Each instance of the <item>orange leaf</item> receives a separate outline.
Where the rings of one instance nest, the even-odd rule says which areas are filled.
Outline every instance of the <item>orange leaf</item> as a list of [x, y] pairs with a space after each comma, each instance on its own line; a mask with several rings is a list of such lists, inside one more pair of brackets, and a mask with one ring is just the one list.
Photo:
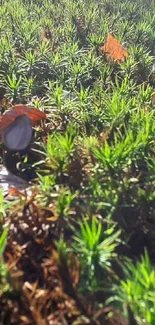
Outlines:
[[46, 118], [46, 114], [45, 113], [40, 111], [40, 110], [33, 107], [24, 105], [23, 104], [19, 104], [14, 106], [13, 105], [12, 109], [2, 116], [0, 122], [1, 128], [4, 129], [8, 127], [11, 123], [13, 123], [18, 116], [25, 115], [31, 120], [32, 124], [33, 125], [34, 125], [39, 121]]
[[18, 104], [14, 106], [13, 105], [12, 110], [14, 110], [18, 115], [16, 116], [24, 114], [28, 116], [31, 120], [33, 125], [35, 125], [37, 121], [41, 120], [46, 118], [46, 114], [38, 109], [35, 108], [31, 106], [27, 106], [22, 104]]
[[24, 194], [16, 188], [14, 187], [12, 188], [8, 191], [8, 192], [9, 195], [14, 196], [24, 196], [25, 198], [25, 194]]
[[119, 41], [110, 34], [108, 34], [107, 39], [105, 45], [104, 43], [103, 51], [107, 56], [108, 58], [117, 62], [124, 62], [126, 57], [128, 57], [128, 53], [123, 47]]

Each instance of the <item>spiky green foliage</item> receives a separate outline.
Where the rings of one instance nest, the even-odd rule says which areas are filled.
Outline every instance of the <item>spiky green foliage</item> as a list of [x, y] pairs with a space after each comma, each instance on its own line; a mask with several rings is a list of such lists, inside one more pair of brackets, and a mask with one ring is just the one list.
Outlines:
[[115, 250], [118, 244], [119, 234], [120, 236], [120, 231], [114, 231], [114, 225], [105, 230], [102, 224], [101, 220], [99, 220], [94, 216], [90, 223], [85, 219], [80, 224], [80, 232], [73, 236], [73, 241], [72, 246], [74, 251], [78, 253], [81, 263], [83, 267], [82, 271], [83, 279], [81, 287], [83, 292], [101, 290], [102, 286], [105, 291], [108, 284], [108, 275], [110, 278], [111, 268], [111, 262], [116, 256]]
[[124, 268], [126, 275], [126, 279], [120, 281], [120, 286], [116, 289], [114, 297], [109, 300], [116, 301], [122, 305], [126, 313], [128, 304], [132, 310], [138, 321], [142, 320], [146, 320], [148, 324], [153, 325], [155, 320], [155, 290], [154, 286], [155, 280], [155, 272], [153, 267], [152, 267], [150, 259], [146, 249], [144, 254], [141, 258], [141, 260], [134, 265], [128, 262]]
[[10, 288], [9, 279], [9, 274], [7, 268], [7, 267], [4, 263], [3, 258], [3, 254], [6, 246], [7, 240], [7, 235], [8, 231], [6, 228], [0, 235], [0, 297], [1, 297], [3, 293], [7, 292]]

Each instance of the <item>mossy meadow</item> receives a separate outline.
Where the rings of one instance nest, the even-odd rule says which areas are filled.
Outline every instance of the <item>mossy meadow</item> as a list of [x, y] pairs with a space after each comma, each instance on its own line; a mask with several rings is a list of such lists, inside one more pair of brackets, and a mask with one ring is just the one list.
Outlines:
[[[155, 1], [98, 0], [0, 0], [0, 106], [1, 116], [14, 105], [21, 104], [33, 106], [46, 114], [46, 119], [35, 126], [33, 141], [25, 153], [14, 153], [4, 150], [2, 140], [0, 144], [1, 165], [25, 181], [29, 186], [23, 190], [11, 188], [6, 195], [0, 191], [0, 324], [5, 325], [125, 325], [155, 325], [155, 153]], [[128, 54], [125, 59], [119, 62], [108, 57], [104, 51], [104, 45], [109, 34], [116, 38]]]

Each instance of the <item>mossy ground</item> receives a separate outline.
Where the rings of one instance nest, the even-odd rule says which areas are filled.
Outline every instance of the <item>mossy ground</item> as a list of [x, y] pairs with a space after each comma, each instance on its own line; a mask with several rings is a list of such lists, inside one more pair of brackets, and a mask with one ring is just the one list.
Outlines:
[[[155, 78], [155, 1], [127, 1], [65, 0], [55, 1], [1, 0], [0, 15], [0, 46], [1, 108], [3, 112], [13, 104], [22, 103], [32, 105], [44, 111], [47, 116], [46, 122], [36, 127], [35, 141], [31, 145], [26, 157], [3, 153], [1, 160], [11, 171], [32, 182], [31, 194], [16, 192], [17, 199], [10, 203], [7, 197], [0, 196], [1, 229], [0, 250], [1, 261], [0, 270], [1, 324], [32, 324], [43, 325], [74, 324], [127, 324], [121, 320], [120, 311], [131, 324], [154, 324], [155, 318], [154, 266], [155, 256], [155, 106], [154, 94]], [[108, 33], [113, 34], [126, 48], [129, 55], [125, 62], [120, 63], [107, 59], [102, 50]], [[114, 311], [113, 306], [119, 310], [119, 315]], [[15, 167], [20, 160], [20, 170]], [[7, 232], [3, 229], [7, 226]]]

